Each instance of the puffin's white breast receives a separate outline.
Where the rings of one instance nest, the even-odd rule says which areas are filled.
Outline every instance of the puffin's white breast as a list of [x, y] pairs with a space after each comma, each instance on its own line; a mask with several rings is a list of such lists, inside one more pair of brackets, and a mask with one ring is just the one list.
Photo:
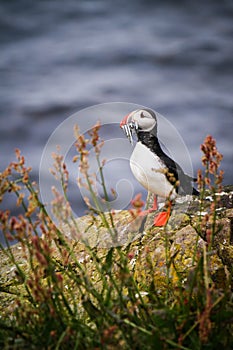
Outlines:
[[130, 158], [130, 166], [133, 173], [135, 177], [139, 182], [143, 186], [148, 190], [159, 196], [163, 197], [167, 197], [171, 196], [171, 200], [172, 199], [177, 196], [174, 187], [170, 184], [165, 175], [164, 172], [166, 169], [165, 165], [157, 155], [151, 151], [148, 147], [139, 142], [138, 141]]

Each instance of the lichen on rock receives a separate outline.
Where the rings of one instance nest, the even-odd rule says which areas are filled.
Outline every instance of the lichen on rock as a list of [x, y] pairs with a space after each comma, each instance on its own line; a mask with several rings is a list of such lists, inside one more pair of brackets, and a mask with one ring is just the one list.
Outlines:
[[[159, 228], [153, 227], [153, 221], [154, 213], [149, 214], [146, 218], [142, 217], [134, 221], [127, 210], [114, 213], [114, 227], [119, 234], [118, 240], [114, 246], [120, 246], [123, 251], [129, 251], [131, 261], [129, 265], [141, 292], [152, 283], [156, 287], [157, 293], [163, 293], [167, 288], [168, 282], [174, 289], [182, 282], [185, 289], [197, 260], [196, 257], [201, 254], [202, 247], [206, 244], [205, 237], [201, 237], [198, 232], [197, 225], [200, 216], [198, 199], [190, 202], [187, 210], [182, 213], [183, 203], [176, 205], [171, 219], [165, 228]], [[219, 228], [213, 242], [213, 248], [210, 252], [210, 276], [219, 288], [224, 288], [228, 274], [232, 273], [233, 259], [233, 242], [232, 223], [233, 219], [232, 198], [232, 187], [227, 186], [223, 192], [222, 200], [219, 205], [219, 212], [217, 222]], [[67, 234], [70, 243], [74, 248], [74, 252], [81, 263], [85, 261], [93, 280], [97, 279], [94, 266], [90, 257], [86, 252], [84, 245], [88, 242], [91, 249], [96, 249], [96, 254], [100, 257], [105, 257], [111, 246], [112, 241], [109, 235], [109, 229], [103, 226], [101, 218], [97, 217], [93, 222], [92, 216], [85, 216], [78, 219], [78, 225], [85, 234], [85, 239], [78, 234], [76, 237], [72, 236], [68, 228], [64, 226], [62, 232]], [[1, 264], [0, 269], [0, 292], [1, 298], [0, 309], [3, 313], [13, 305], [15, 297], [20, 291], [20, 287], [23, 283], [17, 274], [14, 262], [4, 252], [0, 251]], [[27, 258], [18, 243], [11, 248], [14, 259], [26, 275], [29, 267]], [[54, 258], [59, 260], [61, 255], [55, 247], [53, 251]], [[112, 224], [110, 217], [106, 214], [110, 228]]]

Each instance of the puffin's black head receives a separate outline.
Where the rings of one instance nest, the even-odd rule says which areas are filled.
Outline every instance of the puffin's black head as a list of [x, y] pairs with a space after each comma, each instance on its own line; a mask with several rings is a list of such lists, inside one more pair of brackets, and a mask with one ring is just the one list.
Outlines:
[[[157, 120], [155, 112], [153, 110], [144, 108], [146, 109], [141, 109], [135, 110], [124, 117], [120, 124], [120, 127], [124, 129], [123, 130], [127, 131], [126, 133], [128, 137], [132, 138], [132, 131], [135, 129], [136, 133], [143, 132], [147, 132], [152, 134], [157, 137]], [[129, 135], [127, 133], [128, 131]]]

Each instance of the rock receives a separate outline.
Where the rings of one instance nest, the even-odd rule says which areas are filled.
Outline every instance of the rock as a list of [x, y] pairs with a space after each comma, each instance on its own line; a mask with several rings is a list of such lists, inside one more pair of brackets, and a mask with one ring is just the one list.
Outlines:
[[191, 225], [187, 225], [181, 229], [176, 232], [173, 237], [173, 241], [171, 245], [170, 250], [171, 256], [174, 256], [174, 263], [178, 272], [183, 273], [187, 269], [191, 268], [194, 266], [197, 259], [197, 255], [200, 254], [203, 248], [204, 242], [201, 237], [198, 236], [196, 231]]
[[[126, 250], [130, 257], [130, 265], [141, 292], [146, 285], [153, 285], [157, 293], [163, 293], [169, 285], [176, 288], [181, 280], [185, 289], [192, 278], [192, 272], [197, 261], [196, 257], [200, 255], [205, 244], [206, 237], [200, 235], [198, 227], [201, 217], [206, 214], [200, 212], [200, 204], [198, 199], [191, 200], [189, 197], [187, 200], [176, 204], [173, 209], [171, 218], [165, 228], [157, 228], [153, 226], [154, 212], [146, 217], [138, 217], [134, 220], [128, 211], [119, 211], [112, 215], [105, 213], [105, 224], [100, 216], [96, 217], [88, 215], [77, 220], [78, 233], [73, 226], [63, 225], [62, 230], [69, 239], [74, 248], [74, 252], [81, 262], [85, 261], [91, 275], [95, 281], [95, 267], [85, 247], [86, 243], [93, 249], [96, 249], [96, 253], [100, 259], [107, 254], [108, 250], [113, 246], [121, 246], [122, 250]], [[210, 265], [210, 276], [218, 288], [224, 288], [228, 280], [228, 276], [232, 273], [233, 259], [233, 206], [232, 202], [233, 186], [226, 186], [219, 195], [221, 199], [217, 212], [218, 216], [217, 223], [218, 229], [213, 241], [212, 250], [208, 252]], [[0, 311], [5, 312], [7, 306], [11, 305], [18, 290], [23, 282], [17, 274], [14, 263], [4, 252], [0, 251], [1, 264], [0, 269]], [[27, 258], [21, 248], [20, 244], [16, 244], [11, 250], [15, 260], [26, 273], [29, 267]], [[55, 246], [54, 251], [54, 259], [61, 259], [61, 254]], [[209, 196], [206, 206], [206, 211], [211, 201], [211, 196]], [[105, 226], [114, 227], [110, 230]]]

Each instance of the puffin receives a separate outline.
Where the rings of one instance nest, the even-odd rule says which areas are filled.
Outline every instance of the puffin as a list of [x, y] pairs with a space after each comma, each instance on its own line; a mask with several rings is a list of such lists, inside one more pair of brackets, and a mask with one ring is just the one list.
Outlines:
[[193, 187], [192, 183], [196, 181], [196, 179], [184, 173], [184, 172], [180, 166], [164, 152], [159, 142], [157, 132], [158, 128], [156, 113], [150, 109], [145, 108], [135, 110], [125, 116], [120, 123], [120, 127], [128, 138], [131, 144], [133, 145], [133, 134], [137, 134], [137, 141], [131, 156], [130, 159], [130, 167], [133, 174], [139, 183], [150, 192], [154, 194], [154, 198], [153, 207], [147, 210], [142, 211], [140, 215], [146, 215], [158, 209], [157, 200], [157, 196], [165, 198], [165, 209], [154, 217], [154, 226], [160, 227], [166, 225], [171, 214], [172, 205], [177, 196], [183, 196], [189, 194], [198, 196], [199, 192]]

